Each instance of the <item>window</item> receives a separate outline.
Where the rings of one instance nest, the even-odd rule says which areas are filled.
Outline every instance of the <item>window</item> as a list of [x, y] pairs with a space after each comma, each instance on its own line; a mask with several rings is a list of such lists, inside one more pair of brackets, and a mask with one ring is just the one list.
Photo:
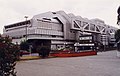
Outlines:
[[28, 21], [26, 21], [14, 24], [5, 26], [4, 25], [5, 29], [16, 27], [21, 26], [32, 23], [30, 21], [29, 19]]

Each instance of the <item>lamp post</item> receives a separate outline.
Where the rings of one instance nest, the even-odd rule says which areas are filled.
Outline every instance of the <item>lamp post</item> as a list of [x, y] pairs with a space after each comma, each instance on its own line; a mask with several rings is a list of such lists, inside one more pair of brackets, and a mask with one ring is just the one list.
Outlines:
[[[27, 40], [27, 21], [28, 16], [25, 16], [23, 17], [27, 20], [24, 20], [26, 21], [25, 32], [26, 36], [25, 37], [26, 42]], [[31, 57], [31, 50], [32, 46], [30, 45], [29, 44], [29, 49], [30, 55]]]
[[[27, 42], [27, 24], [26, 22], [25, 31], [25, 35], [26, 33], [25, 39]], [[26, 20], [27, 21], [28, 16], [24, 16], [24, 17]]]

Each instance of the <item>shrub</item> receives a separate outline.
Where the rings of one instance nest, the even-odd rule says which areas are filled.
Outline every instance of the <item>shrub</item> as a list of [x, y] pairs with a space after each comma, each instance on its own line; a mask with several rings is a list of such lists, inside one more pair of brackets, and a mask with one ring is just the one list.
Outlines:
[[29, 47], [29, 43], [25, 41], [22, 41], [20, 44], [20, 48], [21, 50], [25, 50], [28, 51]]
[[118, 29], [115, 33], [115, 37], [117, 45], [117, 50], [120, 51], [120, 29]]
[[16, 45], [12, 43], [12, 39], [11, 39], [8, 37], [2, 37], [0, 34], [0, 76], [12, 76], [10, 75], [15, 76], [16, 76], [15, 68], [16, 62], [19, 58], [19, 49], [18, 45]]
[[41, 56], [43, 58], [48, 57], [50, 52], [50, 48], [46, 46], [38, 46], [37, 50], [39, 54], [39, 56]]

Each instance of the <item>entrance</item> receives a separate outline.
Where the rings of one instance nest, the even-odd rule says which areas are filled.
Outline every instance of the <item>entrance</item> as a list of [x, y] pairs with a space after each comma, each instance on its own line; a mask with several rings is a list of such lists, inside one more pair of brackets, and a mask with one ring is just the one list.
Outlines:
[[39, 39], [30, 39], [26, 42], [30, 43], [28, 44], [32, 46], [32, 49], [31, 49], [33, 53], [36, 53], [37, 51], [38, 46], [39, 48], [44, 46], [48, 48], [49, 49], [51, 49], [51, 40]]

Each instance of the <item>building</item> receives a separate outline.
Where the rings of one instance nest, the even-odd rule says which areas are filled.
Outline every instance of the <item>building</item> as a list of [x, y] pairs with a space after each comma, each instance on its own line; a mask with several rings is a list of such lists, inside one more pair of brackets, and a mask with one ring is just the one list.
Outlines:
[[[83, 47], [87, 46], [89, 44], [90, 48], [91, 46], [95, 46], [97, 42], [97, 45], [100, 45], [98, 44], [105, 46], [113, 45], [115, 42], [114, 34], [117, 29], [111, 26], [105, 24], [104, 21], [103, 21], [99, 19], [94, 19], [90, 20], [86, 18], [82, 18], [81, 16], [76, 16], [72, 14], [67, 14], [63, 11], [59, 11], [55, 12], [48, 12], [40, 14], [33, 16], [33, 18], [29, 20], [23, 21], [16, 23], [8, 25], [5, 25], [4, 28], [3, 35], [8, 35], [13, 38], [13, 43], [17, 43], [16, 42], [20, 44], [20, 42], [26, 40], [32, 45], [35, 47], [43, 45], [48, 46], [53, 50], [55, 50], [63, 48], [67, 46], [71, 48], [72, 48], [76, 47], [77, 49], [82, 46]], [[90, 40], [85, 36], [89, 36], [88, 35], [92, 37], [92, 42], [95, 43], [90, 46], [89, 42], [91, 43], [91, 39], [87, 44], [85, 43], [83, 43], [81, 45], [81, 39], [85, 41], [86, 40]]]

